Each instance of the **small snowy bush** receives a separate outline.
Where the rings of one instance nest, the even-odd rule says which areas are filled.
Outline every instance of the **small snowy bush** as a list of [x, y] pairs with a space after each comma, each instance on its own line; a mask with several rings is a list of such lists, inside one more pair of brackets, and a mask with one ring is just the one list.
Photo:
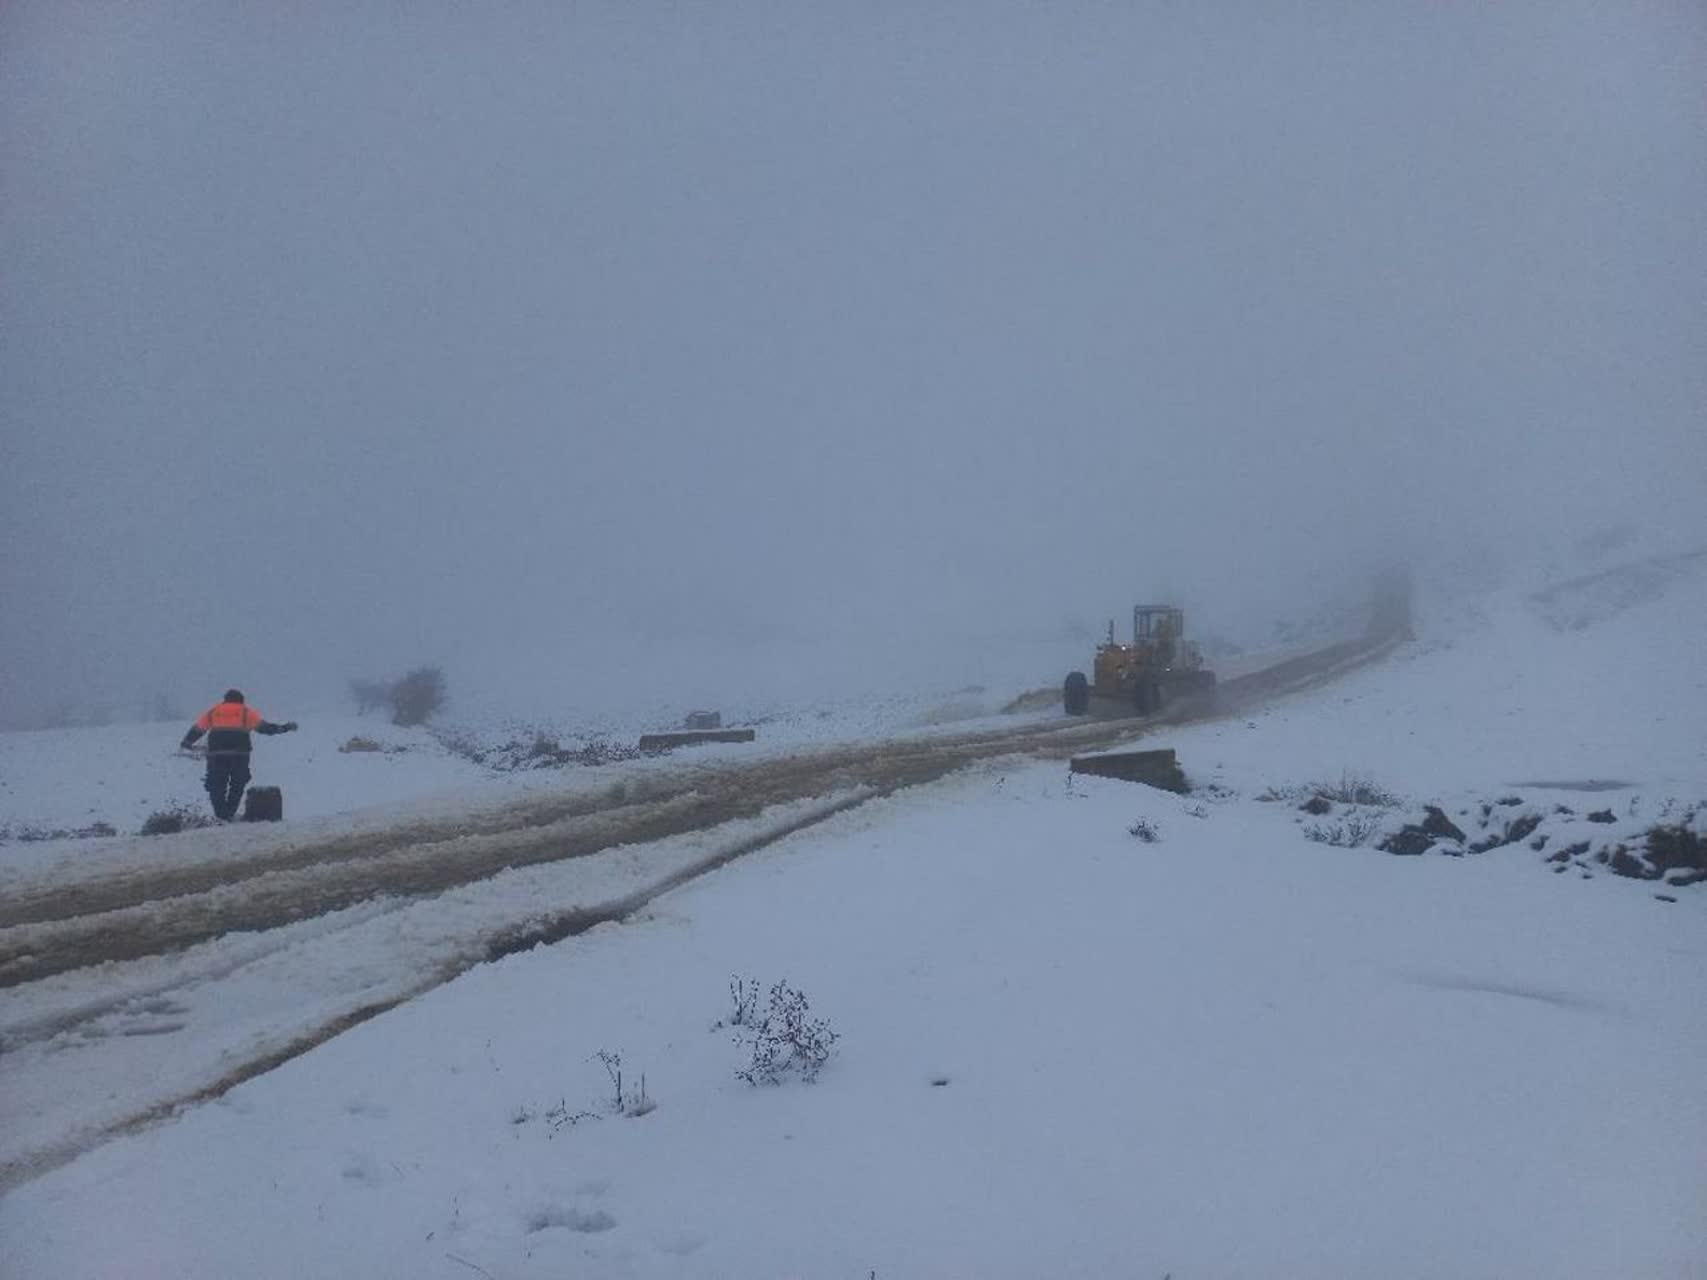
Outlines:
[[1310, 789], [1314, 795], [1346, 805], [1388, 808], [1397, 807], [1400, 803], [1398, 798], [1377, 785], [1368, 777], [1347, 771], [1342, 773], [1341, 779], [1336, 783], [1317, 783]]
[[808, 997], [781, 980], [770, 988], [768, 1008], [763, 1018], [738, 1025], [734, 1042], [749, 1049], [750, 1065], [737, 1071], [737, 1077], [755, 1086], [764, 1083], [775, 1084], [792, 1071], [808, 1082], [814, 1080], [833, 1052], [839, 1036], [825, 1019], [810, 1017]]
[[729, 988], [732, 1005], [732, 1012], [726, 1023], [732, 1026], [751, 1026], [755, 1021], [759, 996], [759, 983], [752, 979], [743, 980], [738, 974], [730, 978]]
[[[543, 1117], [550, 1132], [550, 1136], [554, 1136], [563, 1129], [574, 1127], [584, 1120], [596, 1120], [600, 1118], [597, 1113], [583, 1110], [572, 1112], [567, 1108], [566, 1100], [560, 1098], [557, 1104], [543, 1113]], [[533, 1118], [532, 1111], [524, 1107], [519, 1109], [512, 1116], [512, 1124], [524, 1124]]]
[[1161, 839], [1161, 834], [1155, 823], [1148, 819], [1140, 818], [1128, 828], [1129, 833], [1142, 842], [1148, 844], [1158, 843]]
[[1305, 837], [1314, 842], [1349, 848], [1361, 847], [1381, 829], [1381, 814], [1350, 811], [1341, 820], [1330, 823], [1309, 823], [1302, 829]]
[[393, 711], [393, 724], [405, 727], [422, 725], [443, 706], [446, 694], [444, 673], [437, 667], [422, 667], [411, 671], [390, 686], [388, 695]]
[[187, 830], [211, 827], [213, 820], [199, 811], [180, 804], [149, 814], [139, 831], [139, 835], [150, 836], [178, 833]]
[[630, 1117], [638, 1117], [647, 1114], [656, 1108], [656, 1103], [648, 1096], [645, 1074], [641, 1075], [637, 1086], [625, 1091], [622, 1067], [622, 1058], [619, 1052], [600, 1050], [595, 1056], [604, 1066], [613, 1088], [612, 1109], [618, 1114]]

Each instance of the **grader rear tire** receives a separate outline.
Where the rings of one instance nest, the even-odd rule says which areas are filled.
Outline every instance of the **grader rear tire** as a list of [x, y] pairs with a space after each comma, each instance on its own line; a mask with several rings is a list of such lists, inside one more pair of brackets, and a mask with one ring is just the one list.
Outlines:
[[1083, 715], [1088, 711], [1089, 687], [1087, 678], [1082, 672], [1074, 671], [1066, 676], [1063, 687], [1063, 702], [1065, 713], [1071, 716]]
[[1134, 691], [1134, 707], [1138, 715], [1145, 716], [1153, 714], [1161, 709], [1164, 701], [1163, 685], [1152, 681], [1140, 681]]

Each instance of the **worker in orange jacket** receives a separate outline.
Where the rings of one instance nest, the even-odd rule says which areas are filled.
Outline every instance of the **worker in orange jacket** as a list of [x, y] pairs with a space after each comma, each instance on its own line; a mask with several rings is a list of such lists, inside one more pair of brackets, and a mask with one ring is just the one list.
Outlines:
[[299, 728], [295, 722], [273, 723], [245, 704], [243, 692], [231, 688], [225, 694], [223, 700], [199, 716], [180, 742], [181, 749], [190, 749], [204, 734], [208, 737], [206, 778], [205, 783], [216, 817], [226, 822], [234, 818], [244, 790], [251, 778], [249, 763], [252, 747], [251, 732], [269, 735], [291, 732]]

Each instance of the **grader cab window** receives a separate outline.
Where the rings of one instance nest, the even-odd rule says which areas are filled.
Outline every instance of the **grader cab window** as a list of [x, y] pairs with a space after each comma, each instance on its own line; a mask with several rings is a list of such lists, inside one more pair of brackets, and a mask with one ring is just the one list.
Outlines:
[[1160, 639], [1164, 640], [1180, 636], [1182, 629], [1182, 612], [1176, 608], [1139, 606], [1134, 611], [1134, 643]]

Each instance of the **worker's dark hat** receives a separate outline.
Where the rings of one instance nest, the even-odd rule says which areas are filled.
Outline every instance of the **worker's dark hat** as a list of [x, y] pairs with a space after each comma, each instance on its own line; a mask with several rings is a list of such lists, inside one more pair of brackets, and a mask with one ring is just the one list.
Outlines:
[[244, 695], [239, 689], [231, 688], [225, 692], [223, 700], [229, 702], [244, 702]]

